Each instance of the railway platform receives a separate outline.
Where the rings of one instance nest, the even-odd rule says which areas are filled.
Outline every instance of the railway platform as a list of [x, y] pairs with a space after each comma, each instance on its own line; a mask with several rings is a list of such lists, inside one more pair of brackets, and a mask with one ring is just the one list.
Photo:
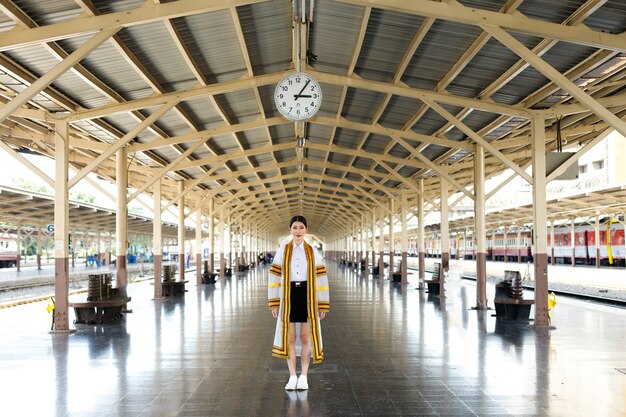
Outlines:
[[133, 312], [114, 325], [75, 325], [74, 333], [49, 333], [51, 318], [43, 301], [0, 310], [0, 333], [1, 414], [15, 416], [160, 416], [379, 416], [575, 416], [613, 417], [626, 415], [626, 309], [561, 296], [552, 314], [555, 329], [534, 328], [528, 323], [506, 323], [495, 319], [493, 310], [474, 311], [475, 283], [450, 275], [444, 300], [416, 290], [417, 274], [410, 275], [408, 285], [401, 285], [328, 262], [332, 309], [322, 323], [325, 357], [323, 364], [311, 366], [308, 391], [286, 392], [284, 388], [288, 374], [285, 361], [270, 357], [275, 322], [267, 308], [267, 267], [256, 268], [219, 280], [216, 285], [190, 286], [182, 297], [153, 300], [153, 289], [148, 281], [129, 284]]

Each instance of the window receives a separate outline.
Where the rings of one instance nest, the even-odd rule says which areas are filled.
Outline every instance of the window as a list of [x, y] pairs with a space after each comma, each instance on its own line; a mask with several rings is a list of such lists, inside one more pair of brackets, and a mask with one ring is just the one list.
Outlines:
[[583, 174], [587, 172], [588, 170], [588, 169], [587, 165], [581, 165], [578, 167], [579, 173], [579, 174]]
[[593, 161], [593, 166], [594, 170], [599, 170], [604, 168], [604, 160]]

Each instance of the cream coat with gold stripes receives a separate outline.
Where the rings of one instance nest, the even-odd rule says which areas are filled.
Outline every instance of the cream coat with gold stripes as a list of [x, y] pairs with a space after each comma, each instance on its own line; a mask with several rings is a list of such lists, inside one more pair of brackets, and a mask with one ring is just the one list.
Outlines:
[[[273, 356], [281, 358], [289, 358], [289, 348], [288, 343], [290, 307], [290, 289], [291, 262], [293, 247], [293, 239], [286, 244], [281, 246], [277, 251], [270, 269], [268, 288], [268, 303], [270, 310], [278, 308], [278, 316], [272, 352]], [[327, 274], [323, 259], [316, 249], [303, 241], [307, 265], [307, 309], [311, 332], [310, 337], [312, 347], [311, 352], [314, 363], [320, 363], [323, 359], [323, 346], [319, 312], [329, 312], [329, 290]]]

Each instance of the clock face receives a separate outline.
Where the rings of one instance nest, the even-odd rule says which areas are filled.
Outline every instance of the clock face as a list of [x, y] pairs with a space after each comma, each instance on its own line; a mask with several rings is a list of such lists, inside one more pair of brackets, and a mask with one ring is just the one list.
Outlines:
[[285, 77], [277, 84], [274, 97], [277, 108], [286, 118], [293, 120], [304, 120], [310, 118], [319, 110], [322, 100], [322, 93], [320, 85], [315, 80], [305, 73], [294, 73]]

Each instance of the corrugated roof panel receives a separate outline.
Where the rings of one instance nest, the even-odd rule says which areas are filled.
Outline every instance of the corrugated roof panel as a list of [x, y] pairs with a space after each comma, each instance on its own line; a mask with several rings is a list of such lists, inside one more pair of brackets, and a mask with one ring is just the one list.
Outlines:
[[622, 0], [608, 0], [603, 6], [589, 17], [585, 19], [583, 23], [593, 29], [598, 31], [602, 31], [612, 33], [622, 33], [626, 31], [626, 3]]
[[[517, 103], [538, 89], [550, 82], [544, 75], [534, 68], [530, 66], [523, 71], [492, 96], [496, 101], [511, 104]], [[554, 48], [544, 54], [542, 57], [547, 63], [562, 73], [566, 73], [570, 69], [580, 63], [593, 54], [594, 50], [583, 46], [574, 45], [567, 43], [563, 43], [556, 49]]]
[[167, 91], [176, 91], [178, 85], [190, 85], [195, 83], [196, 79], [183, 58], [180, 51], [162, 22], [157, 22], [130, 27], [118, 32], [118, 36], [140, 61], [151, 76]]
[[390, 11], [378, 9], [372, 9], [361, 51], [356, 67], [355, 72], [364, 78], [376, 81], [389, 82], [393, 80], [400, 62], [423, 20], [422, 16], [416, 16]]
[[399, 144], [395, 144], [387, 151], [387, 155], [390, 155], [399, 158], [410, 158], [411, 156], [410, 152], [405, 148]]
[[222, 154], [241, 150], [240, 148], [231, 134], [224, 134], [226, 135], [215, 136], [211, 141], [211, 148], [218, 150], [218, 154]]
[[413, 125], [412, 129], [414, 132], [423, 134], [427, 135], [431, 135], [438, 131], [441, 127], [447, 123], [447, 120], [431, 109], [428, 109], [422, 117], [417, 123]]
[[[155, 123], [156, 126], [161, 129], [169, 136], [175, 136], [184, 134], [192, 131], [189, 125], [183, 120], [178, 112], [174, 107], [158, 118], [158, 119]], [[148, 116], [158, 110], [158, 108], [152, 108], [142, 111], [142, 113]]]
[[526, 0], [519, 6], [518, 10], [529, 18], [557, 23], [562, 23], [568, 19], [577, 9], [586, 2], [583, 0], [564, 0], [556, 1], [534, 0]]
[[307, 132], [307, 142], [315, 143], [328, 144], [333, 127], [328, 125], [316, 123], [308, 123]]
[[343, 92], [343, 87], [338, 85], [322, 83], [320, 83], [323, 98], [322, 103], [317, 115], [328, 117], [336, 117], [338, 113], [342, 110], [339, 106]]
[[485, 10], [494, 11], [494, 12], [499, 11], [506, 2], [506, 0], [459, 0], [459, 3], [463, 4], [464, 6], [481, 9]]
[[2, 13], [0, 13], [0, 33], [4, 33], [16, 27], [16, 23], [11, 19], [7, 16]]
[[359, 142], [363, 136], [363, 133], [355, 130], [342, 128], [337, 128], [333, 140], [332, 145], [342, 147], [348, 149], [355, 149], [355, 144]]
[[208, 84], [237, 79], [248, 73], [230, 12], [226, 10], [216, 12], [190, 16], [183, 18], [175, 19], [174, 23], [178, 33], [193, 60], [198, 66]]
[[446, 73], [456, 64], [458, 60], [481, 32], [481, 30], [475, 27], [441, 20], [436, 20], [417, 49], [406, 70], [402, 80], [412, 87], [433, 90]]
[[71, 20], [78, 16], [82, 11], [73, 0], [48, 0], [44, 1], [24, 0], [13, 0], [14, 5], [20, 9], [33, 19], [37, 25], [42, 26]]
[[144, 2], [144, 0], [92, 0], [91, 3], [103, 14], [116, 12], [134, 9], [140, 7]]
[[[103, 43], [82, 60], [81, 64], [101, 81], [110, 87], [122, 97], [126, 100], [140, 99], [154, 93], [145, 81], [120, 53], [111, 40]], [[67, 40], [59, 44], [65, 45], [71, 45], [76, 48], [74, 41]]]
[[332, 73], [347, 74], [350, 65], [354, 54], [365, 9], [362, 7], [329, 0], [317, 0], [315, 4], [314, 22], [310, 30], [309, 49], [317, 58], [316, 62], [311, 64], [315, 69]]
[[393, 96], [388, 103], [384, 113], [379, 120], [380, 124], [386, 127], [394, 129], [403, 129], [415, 114], [418, 109], [424, 105], [421, 101], [414, 99], [405, 97]]
[[292, 16], [291, 1], [274, 0], [262, 3], [238, 7], [237, 11], [246, 43], [254, 75], [265, 74], [284, 70], [290, 67], [292, 59]]
[[[454, 80], [450, 83], [449, 90], [467, 97], [477, 97], [499, 77], [513, 65], [521, 59], [518, 56], [492, 37], [483, 47]], [[534, 88], [538, 88], [541, 84], [535, 81], [532, 85], [526, 86], [523, 92], [512, 98], [507, 95], [502, 96], [497, 93], [491, 96], [496, 102], [506, 104], [515, 104], [529, 93]], [[516, 36], [527, 48], [532, 48], [539, 42], [539, 38], [525, 36], [521, 37]]]
[[347, 93], [342, 114], [352, 121], [363, 123], [370, 123], [385, 95], [385, 94], [369, 90], [350, 88]]
[[362, 148], [363, 150], [372, 154], [382, 154], [386, 148], [390, 141], [390, 137], [376, 134], [369, 134]]
[[285, 124], [277, 125], [269, 127], [273, 144], [279, 144], [284, 143], [293, 142], [295, 146], [295, 131], [293, 123], [287, 123]]
[[248, 121], [252, 121], [256, 119], [260, 116], [260, 108], [253, 90], [248, 89], [244, 90], [235, 91], [225, 94], [217, 95], [216, 98], [219, 103], [226, 114], [231, 123], [242, 123]]
[[180, 104], [185, 110], [186, 113], [192, 117], [200, 130], [206, 130], [216, 128], [221, 126], [225, 123], [224, 121], [211, 101], [206, 97], [200, 97], [196, 99], [185, 101]]

